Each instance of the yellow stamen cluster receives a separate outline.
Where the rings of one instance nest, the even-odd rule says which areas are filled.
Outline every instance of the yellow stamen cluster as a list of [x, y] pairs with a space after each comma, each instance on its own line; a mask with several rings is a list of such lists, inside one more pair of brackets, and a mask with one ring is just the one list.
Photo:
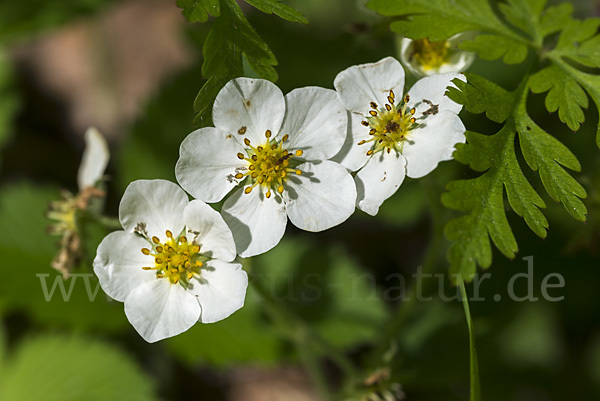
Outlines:
[[244, 193], [249, 194], [257, 185], [263, 187], [267, 198], [272, 196], [272, 190], [276, 190], [280, 195], [284, 190], [284, 183], [288, 174], [292, 173], [297, 175], [301, 175], [302, 171], [298, 169], [290, 167], [290, 158], [295, 156], [299, 157], [303, 155], [303, 150], [298, 150], [292, 152], [284, 148], [284, 143], [290, 138], [287, 134], [283, 136], [280, 142], [271, 139], [272, 134], [270, 130], [265, 131], [266, 142], [259, 146], [253, 146], [248, 138], [244, 139], [247, 155], [238, 152], [238, 158], [248, 162], [248, 167], [245, 173], [238, 172], [234, 177], [239, 180], [249, 176], [253, 182], [245, 188]]
[[432, 42], [427, 39], [421, 39], [413, 41], [413, 52], [411, 56], [413, 58], [417, 61], [424, 70], [430, 70], [437, 69], [449, 61], [449, 48], [450, 46], [448, 41], [436, 41]]
[[186, 235], [182, 235], [177, 238], [173, 237], [172, 231], [166, 230], [166, 241], [162, 243], [158, 237], [152, 237], [152, 249], [142, 248], [141, 251], [144, 255], [149, 255], [154, 257], [155, 267], [143, 267], [144, 270], [156, 270], [156, 278], [168, 278], [172, 284], [176, 284], [180, 283], [187, 285], [194, 275], [200, 275], [200, 269], [203, 265], [203, 256], [199, 254], [201, 246], [188, 242]]
[[358, 145], [374, 142], [372, 148], [365, 153], [369, 156], [384, 149], [389, 153], [393, 150], [402, 152], [403, 143], [407, 139], [409, 131], [415, 127], [416, 123], [414, 108], [407, 110], [407, 105], [409, 101], [409, 95], [405, 96], [402, 106], [396, 105], [394, 92], [390, 90], [389, 94], [387, 98], [388, 102], [381, 108], [374, 102], [370, 103], [371, 109], [368, 113], [372, 116], [367, 118], [362, 124], [370, 129], [369, 134], [371, 138], [367, 140], [361, 140]]

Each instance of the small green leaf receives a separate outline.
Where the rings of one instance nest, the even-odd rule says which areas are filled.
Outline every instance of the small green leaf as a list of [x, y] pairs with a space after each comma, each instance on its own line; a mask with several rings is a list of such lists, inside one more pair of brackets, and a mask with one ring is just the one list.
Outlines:
[[493, 121], [498, 123], [502, 123], [508, 118], [513, 106], [515, 96], [501, 87], [476, 74], [466, 73], [467, 82], [460, 79], [452, 80], [457, 88], [449, 87], [446, 93], [449, 98], [460, 104], [464, 105], [467, 110], [474, 114], [479, 114], [485, 112], [487, 117]]
[[291, 22], [296, 22], [304, 24], [308, 24], [308, 21], [304, 15], [298, 11], [293, 8], [288, 6], [281, 1], [283, 0], [244, 0], [249, 4], [250, 4], [266, 14], [275, 14], [284, 19]]
[[207, 22], [209, 14], [217, 18], [220, 14], [219, 0], [177, 0], [176, 5], [180, 8], [182, 8], [182, 13], [189, 22]]
[[154, 394], [152, 381], [139, 368], [131, 358], [118, 349], [103, 343], [81, 337], [68, 337], [47, 335], [25, 341], [6, 363], [0, 382], [0, 399], [7, 401], [107, 401], [153, 401], [158, 399]]
[[549, 112], [559, 111], [559, 116], [560, 120], [568, 125], [573, 131], [577, 131], [584, 120], [585, 116], [582, 108], [588, 108], [588, 99], [584, 91], [574, 78], [567, 74], [557, 66], [552, 65], [538, 72], [530, 77], [529, 86], [534, 93], [541, 93], [549, 91], [546, 97], [545, 102], [546, 107]]
[[543, 10], [547, 0], [508, 0], [498, 4], [498, 8], [510, 23], [524, 32], [529, 34], [533, 40], [540, 43], [542, 39], [539, 26], [539, 17]]
[[507, 64], [517, 64], [523, 62], [527, 56], [528, 48], [524, 43], [515, 43], [514, 39], [492, 34], [484, 34], [476, 37], [474, 40], [462, 42], [459, 47], [465, 50], [478, 53], [481, 58], [487, 60], [494, 60], [503, 57], [503, 62]]

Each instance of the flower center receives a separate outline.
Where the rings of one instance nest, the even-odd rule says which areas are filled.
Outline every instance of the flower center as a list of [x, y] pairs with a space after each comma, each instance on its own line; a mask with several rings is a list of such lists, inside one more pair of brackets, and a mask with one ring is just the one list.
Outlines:
[[448, 41], [436, 41], [432, 42], [427, 39], [420, 39], [413, 41], [413, 52], [412, 57], [415, 58], [424, 70], [428, 70], [437, 69], [449, 61], [449, 45]]
[[407, 138], [409, 131], [415, 127], [416, 123], [414, 108], [407, 110], [407, 106], [409, 99], [408, 95], [405, 96], [401, 107], [396, 105], [394, 92], [390, 90], [387, 102], [382, 109], [374, 102], [370, 103], [371, 109], [368, 113], [372, 116], [361, 122], [363, 125], [370, 128], [369, 135], [371, 135], [371, 139], [359, 141], [358, 145], [361, 145], [372, 142], [372, 148], [366, 152], [367, 156], [371, 155], [382, 150], [386, 149], [389, 154], [393, 149], [401, 153], [404, 142]]
[[294, 156], [299, 157], [303, 154], [303, 150], [296, 150], [295, 152], [285, 149], [284, 144], [289, 138], [287, 134], [283, 136], [280, 142], [271, 139], [271, 131], [267, 130], [265, 133], [266, 140], [262, 145], [254, 147], [248, 138], [244, 138], [244, 144], [249, 147], [246, 149], [247, 157], [242, 153], [237, 154], [238, 158], [249, 162], [246, 173], [238, 172], [234, 177], [239, 180], [249, 176], [252, 184], [245, 188], [244, 193], [249, 194], [257, 185], [263, 187], [267, 198], [271, 197], [271, 190], [274, 189], [280, 194], [284, 192], [284, 183], [289, 173], [293, 173], [297, 175], [301, 175], [302, 171], [298, 169], [290, 167], [290, 158]]
[[182, 234], [178, 238], [174, 238], [172, 232], [167, 229], [166, 234], [167, 240], [161, 243], [160, 239], [156, 236], [152, 237], [152, 250], [147, 248], [142, 248], [141, 251], [144, 255], [152, 255], [155, 259], [155, 267], [143, 267], [144, 270], [156, 270], [156, 278], [168, 278], [172, 284], [182, 283], [185, 287], [194, 275], [200, 275], [200, 270], [207, 258], [200, 254], [200, 246], [193, 243], [189, 243], [186, 236]]

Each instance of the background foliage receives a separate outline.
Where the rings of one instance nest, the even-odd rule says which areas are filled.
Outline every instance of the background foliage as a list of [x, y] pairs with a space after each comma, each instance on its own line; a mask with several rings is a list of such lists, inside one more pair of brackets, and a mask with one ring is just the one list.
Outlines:
[[[427, 0], [358, 2], [305, 0], [178, 0], [175, 5], [192, 24], [185, 24], [185, 41], [197, 58], [154, 90], [136, 117], [113, 139], [106, 211], [114, 216], [126, 185], [137, 178], [173, 178], [179, 143], [195, 126], [208, 125], [213, 98], [224, 83], [236, 75], [256, 76], [275, 81], [286, 92], [301, 86], [318, 85], [330, 88], [337, 72], [351, 65], [374, 61], [395, 53], [395, 33], [439, 40], [472, 28], [481, 33], [462, 46], [480, 55], [462, 84], [448, 95], [463, 104], [468, 143], [455, 152], [457, 162], [446, 162], [424, 180], [406, 182], [374, 218], [358, 212], [347, 223], [321, 234], [303, 233], [290, 226], [282, 244], [246, 265], [259, 285], [250, 287], [245, 307], [228, 319], [212, 325], [198, 325], [182, 335], [154, 345], [144, 344], [125, 319], [122, 304], [106, 299], [89, 269], [97, 245], [109, 229], [99, 225], [86, 225], [86, 252], [76, 275], [64, 283], [71, 296], [65, 303], [57, 285], [49, 303], [45, 300], [42, 281], [49, 291], [60, 276], [49, 267], [59, 238], [46, 235], [44, 211], [63, 187], [73, 191], [82, 147], [60, 121], [61, 113], [48, 113], [40, 105], [61, 103], [39, 87], [14, 55], [16, 49], [77, 21], [90, 21], [123, 2], [100, 0], [82, 0], [66, 3], [3, 2], [0, 6], [2, 53], [0, 66], [0, 269], [4, 277], [0, 282], [0, 400], [38, 399], [41, 391], [46, 399], [129, 399], [142, 400], [231, 399], [239, 369], [264, 369], [272, 374], [285, 366], [303, 366], [309, 350], [333, 386], [356, 398], [372, 390], [363, 381], [379, 368], [390, 369], [389, 382], [399, 382], [411, 400], [464, 400], [469, 398], [469, 336], [460, 302], [448, 279], [447, 250], [451, 272], [471, 280], [479, 267], [493, 266], [478, 295], [486, 300], [471, 303], [474, 333], [477, 339], [483, 400], [590, 400], [600, 397], [600, 319], [598, 312], [598, 241], [600, 237], [600, 139], [597, 108], [600, 99], [598, 19], [590, 18], [594, 5], [585, 1], [561, 4], [533, 0], [496, 2]], [[534, 255], [533, 296], [541, 297], [541, 283], [547, 274], [559, 272], [565, 279], [564, 302], [514, 302], [507, 298], [507, 287], [514, 274], [528, 271], [524, 256]], [[401, 302], [402, 295], [417, 289], [413, 275], [419, 266], [445, 276], [431, 276], [418, 284], [428, 302]], [[515, 293], [525, 294], [529, 283], [518, 279]], [[337, 352], [351, 361], [350, 371], [339, 362]], [[306, 335], [315, 344], [304, 348]]]

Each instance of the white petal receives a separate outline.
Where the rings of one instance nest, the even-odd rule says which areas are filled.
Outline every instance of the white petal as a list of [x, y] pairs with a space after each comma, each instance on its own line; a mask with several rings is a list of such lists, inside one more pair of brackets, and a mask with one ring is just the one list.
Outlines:
[[218, 202], [239, 183], [234, 177], [237, 168], [242, 168], [248, 163], [236, 157], [238, 153], [246, 154], [245, 150], [232, 135], [209, 126], [193, 132], [185, 138], [180, 147], [180, 157], [176, 165], [175, 172], [177, 180], [181, 186], [195, 198], [208, 202]]
[[456, 143], [465, 143], [465, 128], [460, 118], [455, 114], [449, 111], [445, 111], [438, 114], [432, 118], [425, 120], [427, 126], [410, 131], [408, 139], [405, 143], [402, 152], [403, 155], [406, 159], [406, 171], [408, 176], [412, 178], [419, 178], [429, 173], [437, 166], [439, 162], [446, 160], [451, 160]]
[[119, 208], [119, 219], [125, 230], [131, 232], [140, 223], [145, 223], [149, 235], [164, 238], [165, 230], [169, 230], [177, 236], [184, 228], [183, 211], [189, 202], [187, 194], [177, 185], [167, 180], [138, 180], [131, 183], [127, 188], [121, 200]]
[[315, 232], [325, 230], [337, 225], [348, 219], [354, 213], [357, 194], [355, 185], [352, 177], [344, 167], [337, 163], [330, 161], [323, 161], [315, 163], [304, 163], [297, 167], [302, 171], [302, 176], [291, 175], [286, 182], [286, 189], [283, 195], [286, 202], [287, 213], [292, 223], [302, 229]]
[[341, 148], [345, 140], [347, 131], [347, 113], [345, 107], [339, 102], [336, 91], [317, 87], [307, 87], [294, 90], [286, 95], [286, 114], [280, 134], [289, 134], [288, 148], [304, 150], [303, 160], [325, 160], [335, 155]]
[[243, 257], [253, 256], [267, 251], [277, 245], [283, 236], [287, 222], [287, 217], [282, 199], [274, 193], [268, 200], [257, 186], [250, 194], [245, 194], [244, 189], [240, 189], [232, 194], [225, 202], [221, 212], [224, 219], [232, 231], [236, 245], [238, 254]]
[[103, 176], [110, 157], [109, 149], [106, 141], [97, 129], [93, 128], [89, 128], [86, 132], [84, 137], [85, 141], [85, 147], [78, 173], [78, 185], [80, 190], [86, 187], [93, 187]]
[[198, 235], [187, 235], [190, 239], [195, 238], [194, 242], [201, 246], [201, 254], [227, 261], [232, 261], [236, 255], [236, 249], [232, 234], [229, 228], [219, 213], [210, 206], [199, 200], [192, 200], [184, 210], [184, 218], [187, 228]]
[[446, 111], [451, 111], [457, 114], [461, 111], [462, 105], [456, 103], [445, 95], [447, 86], [456, 87], [451, 81], [456, 78], [465, 79], [464, 75], [455, 73], [448, 73], [429, 76], [421, 79], [415, 83], [408, 93], [410, 97], [409, 108], [415, 107], [416, 111], [415, 116], [420, 123], [424, 112], [432, 106], [422, 100], [427, 99], [433, 104], [438, 106], [439, 112]]
[[359, 145], [357, 144], [363, 140], [367, 140], [370, 138], [369, 131], [371, 130], [360, 123], [365, 119], [362, 115], [355, 113], [348, 112], [349, 118], [348, 134], [347, 134], [345, 142], [339, 153], [334, 156], [331, 160], [339, 163], [345, 167], [350, 171], [356, 171], [366, 164], [369, 158], [365, 153], [370, 149], [364, 145]]
[[212, 260], [207, 262], [207, 266], [202, 268], [201, 273], [201, 278], [192, 280], [190, 284], [193, 285], [187, 289], [197, 297], [202, 309], [201, 315], [199, 321], [203, 323], [213, 323], [224, 319], [228, 317], [243, 306], [248, 282], [248, 277], [245, 271], [242, 269], [240, 264], [234, 263], [229, 263], [217, 260]]
[[125, 301], [125, 313], [129, 321], [140, 335], [148, 342], [152, 343], [170, 337], [177, 335], [191, 328], [198, 320], [201, 313], [201, 308], [195, 297], [178, 284], [171, 284], [167, 278], [153, 280], [141, 285], [134, 290]]
[[104, 238], [98, 247], [96, 256], [93, 262], [94, 271], [98, 277], [101, 287], [108, 296], [122, 303], [135, 288], [144, 283], [155, 279], [155, 272], [141, 269], [143, 267], [154, 266], [154, 260], [152, 256], [142, 254], [141, 248], [150, 248], [148, 241], [135, 234], [123, 231], [117, 231], [109, 234]]
[[396, 98], [401, 99], [402, 97], [404, 85], [404, 71], [399, 61], [391, 57], [387, 57], [376, 63], [365, 64], [350, 67], [338, 74], [333, 82], [341, 101], [348, 110], [365, 115], [367, 115], [370, 108], [370, 102], [375, 102], [380, 107], [389, 102], [386, 100], [390, 90], [394, 91]]
[[404, 180], [406, 162], [403, 156], [393, 151], [389, 154], [384, 150], [373, 155], [365, 166], [356, 174], [355, 178], [358, 195], [358, 208], [373, 216], [377, 214], [379, 208], [383, 202], [395, 193]]
[[[247, 137], [255, 146], [264, 142], [266, 129], [270, 130], [275, 134], [279, 132], [285, 112], [285, 101], [281, 90], [271, 82], [261, 79], [237, 78], [228, 82], [218, 94], [213, 107], [213, 119], [215, 127], [237, 136], [236, 139]], [[238, 131], [246, 126], [246, 132], [244, 136], [238, 135]]]

